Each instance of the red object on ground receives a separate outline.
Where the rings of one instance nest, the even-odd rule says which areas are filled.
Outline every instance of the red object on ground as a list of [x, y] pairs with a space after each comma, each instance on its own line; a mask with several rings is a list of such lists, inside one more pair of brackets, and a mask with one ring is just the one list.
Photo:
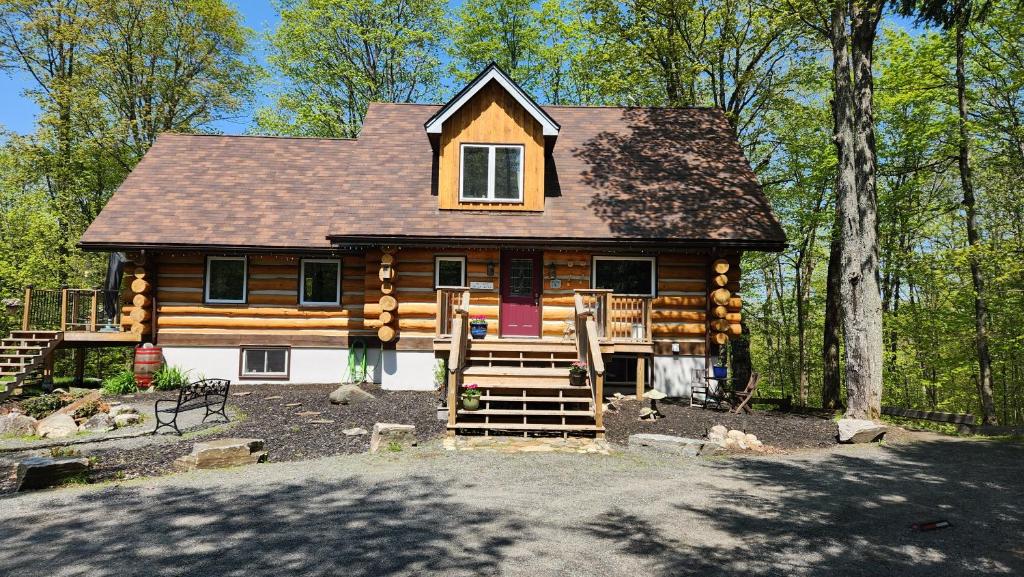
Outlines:
[[151, 386], [153, 376], [163, 363], [162, 350], [160, 347], [144, 347], [140, 346], [135, 348], [134, 371], [135, 377], [138, 387], [144, 389]]
[[922, 532], [951, 527], [951, 524], [945, 520], [938, 520], [940, 521], [935, 521], [919, 523], [914, 523], [911, 527], [915, 530]]

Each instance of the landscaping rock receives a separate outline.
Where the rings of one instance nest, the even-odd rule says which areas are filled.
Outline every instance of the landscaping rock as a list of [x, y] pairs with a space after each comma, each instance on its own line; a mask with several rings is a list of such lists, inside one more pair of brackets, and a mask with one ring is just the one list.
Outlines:
[[329, 395], [330, 402], [333, 404], [346, 404], [357, 403], [374, 399], [373, 395], [363, 390], [358, 385], [342, 385]]
[[858, 419], [849, 419], [845, 418], [838, 421], [838, 438], [840, 443], [868, 443], [881, 439], [887, 431], [888, 427], [870, 420]]
[[62, 458], [58, 459], [42, 457], [32, 457], [19, 462], [17, 469], [16, 491], [44, 488], [58, 484], [71, 476], [83, 474], [90, 468], [90, 461], [85, 458]]
[[141, 418], [139, 414], [135, 413], [121, 413], [114, 417], [114, 424], [119, 428], [131, 426], [141, 422]]
[[723, 441], [726, 437], [728, 432], [728, 428], [722, 425], [713, 425], [707, 434], [709, 440], [719, 442]]
[[89, 393], [81, 397], [70, 404], [55, 411], [55, 414], [73, 415], [81, 407], [92, 402], [100, 402], [101, 391], [97, 390]]
[[266, 461], [267, 453], [264, 449], [264, 441], [260, 439], [227, 438], [206, 442], [195, 443], [191, 453], [175, 460], [174, 465], [176, 469], [186, 471], [196, 469], [205, 469], [229, 467], [258, 463]]
[[46, 438], [63, 438], [75, 435], [78, 431], [78, 425], [71, 416], [66, 414], [55, 413], [36, 423], [36, 435]]
[[365, 435], [369, 433], [366, 429], [359, 427], [355, 427], [353, 428], [349, 428], [342, 431], [343, 434], [349, 436]]
[[728, 452], [722, 441], [709, 440], [702, 445], [699, 455], [702, 456], [711, 456], [723, 454]]
[[107, 432], [113, 430], [115, 427], [115, 421], [108, 413], [97, 413], [88, 419], [85, 423], [80, 426], [80, 431], [91, 432]]
[[110, 416], [115, 418], [120, 415], [134, 414], [138, 415], [138, 410], [134, 407], [130, 405], [121, 404], [121, 405], [112, 406], [109, 412]]
[[392, 442], [397, 443], [404, 448], [404, 447], [416, 445], [415, 426], [411, 425], [388, 423], [376, 423], [373, 428], [371, 436], [369, 453], [378, 453], [382, 448], [387, 449]]
[[634, 448], [647, 448], [681, 455], [687, 457], [694, 457], [700, 454], [702, 448], [705, 442], [701, 440], [668, 435], [658, 434], [639, 433], [631, 435], [628, 440], [629, 447]]
[[18, 413], [11, 413], [0, 416], [0, 435], [30, 436], [35, 434], [37, 420], [32, 417]]

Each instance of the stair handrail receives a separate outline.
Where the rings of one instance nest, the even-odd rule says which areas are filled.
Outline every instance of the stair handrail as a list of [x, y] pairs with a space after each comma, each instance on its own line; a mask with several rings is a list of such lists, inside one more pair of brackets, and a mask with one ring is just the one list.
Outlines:
[[469, 290], [464, 290], [462, 297], [462, 304], [455, 309], [451, 327], [451, 347], [449, 352], [447, 385], [448, 417], [448, 427], [454, 427], [456, 423], [457, 405], [458, 392], [461, 387], [463, 369], [465, 364], [466, 350], [468, 343], [469, 311]]
[[586, 363], [590, 379], [595, 421], [595, 426], [599, 428], [603, 427], [603, 393], [605, 368], [600, 347], [598, 324], [594, 317], [594, 312], [585, 305], [581, 293], [576, 293], [574, 298], [575, 308], [577, 358], [581, 362]]

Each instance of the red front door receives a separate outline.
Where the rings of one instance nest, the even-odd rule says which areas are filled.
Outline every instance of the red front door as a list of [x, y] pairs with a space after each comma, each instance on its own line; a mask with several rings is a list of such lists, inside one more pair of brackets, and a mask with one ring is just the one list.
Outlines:
[[500, 322], [502, 336], [518, 336], [537, 337], [541, 336], [541, 320], [540, 297], [542, 289], [542, 254], [538, 252], [511, 252], [503, 251], [501, 259], [501, 289]]

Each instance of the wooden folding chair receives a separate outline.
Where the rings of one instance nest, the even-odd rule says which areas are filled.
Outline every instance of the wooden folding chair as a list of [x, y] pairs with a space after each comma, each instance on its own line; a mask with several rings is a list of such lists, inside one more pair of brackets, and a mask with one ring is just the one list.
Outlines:
[[732, 412], [737, 414], [742, 411], [748, 413], [752, 412], [748, 405], [753, 398], [757, 390], [760, 376], [758, 372], [753, 372], [744, 390], [740, 391], [734, 391], [731, 395], [733, 408]]

